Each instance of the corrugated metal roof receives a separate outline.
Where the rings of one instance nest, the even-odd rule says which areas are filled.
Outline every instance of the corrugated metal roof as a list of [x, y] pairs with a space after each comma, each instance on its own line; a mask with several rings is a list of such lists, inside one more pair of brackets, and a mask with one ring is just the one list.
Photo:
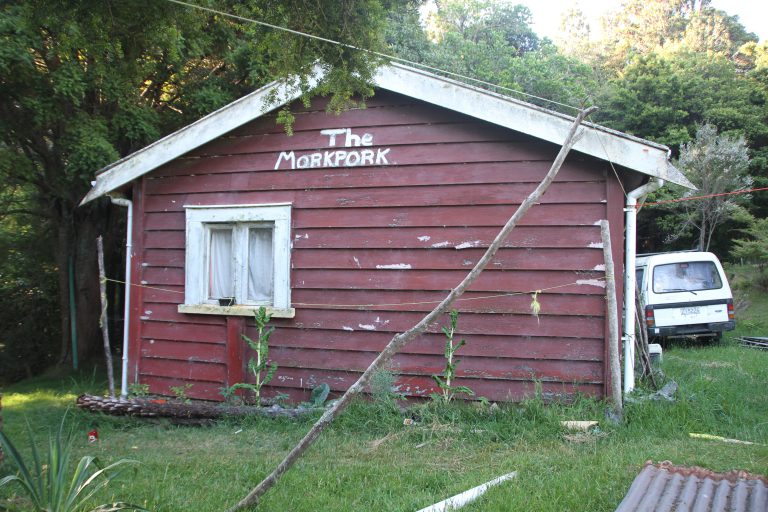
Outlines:
[[727, 473], [716, 473], [699, 467], [679, 467], [666, 462], [657, 465], [647, 464], [633, 482], [627, 494], [615, 512], [635, 512], [646, 511], [661, 512], [668, 511], [717, 512], [721, 511], [744, 512], [768, 512], [768, 480], [764, 477], [754, 475], [741, 471], [735, 471]]

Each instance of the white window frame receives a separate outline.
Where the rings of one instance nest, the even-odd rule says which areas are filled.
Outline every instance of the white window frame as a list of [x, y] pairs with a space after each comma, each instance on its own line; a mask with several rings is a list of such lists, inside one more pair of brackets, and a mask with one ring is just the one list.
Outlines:
[[[186, 217], [185, 274], [185, 302], [177, 307], [180, 313], [251, 316], [259, 307], [266, 307], [268, 313], [275, 317], [294, 317], [295, 311], [291, 306], [290, 291], [291, 203], [231, 205], [185, 205]], [[238, 231], [266, 223], [273, 225], [272, 247], [273, 251], [273, 299], [271, 304], [236, 304], [232, 306], [220, 306], [216, 300], [208, 299], [208, 245], [211, 226], [218, 224], [232, 226]], [[235, 278], [236, 302], [242, 302], [248, 284], [243, 282], [247, 274], [247, 237], [234, 237], [233, 238], [233, 256], [235, 268]]]

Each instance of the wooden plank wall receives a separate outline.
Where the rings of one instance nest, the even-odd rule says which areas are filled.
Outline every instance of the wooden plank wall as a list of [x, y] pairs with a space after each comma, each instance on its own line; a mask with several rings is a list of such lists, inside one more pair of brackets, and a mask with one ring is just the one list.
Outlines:
[[[263, 117], [151, 173], [143, 182], [140, 281], [155, 288], [143, 288], [137, 337], [141, 356], [136, 374], [156, 392], [169, 394], [169, 387], [191, 381], [190, 397], [218, 399], [219, 388], [244, 370], [235, 367], [227, 340], [239, 325], [220, 316], [177, 314], [177, 304], [183, 302], [185, 205], [293, 202], [292, 301], [296, 309], [295, 319], [275, 320], [270, 356], [280, 366], [267, 395], [282, 392], [296, 399], [305, 398], [313, 386], [326, 381], [336, 393], [347, 388], [396, 332], [409, 328], [466, 275], [501, 227], [549, 169], [559, 147], [391, 93], [381, 93], [365, 108], [329, 116], [320, 104], [297, 111], [294, 136], [288, 138], [271, 116]], [[531, 210], [488, 268], [458, 305], [460, 335], [468, 341], [459, 353], [459, 383], [492, 400], [519, 400], [532, 394], [537, 380], [545, 393], [602, 395], [604, 382], [604, 277], [599, 220], [607, 217], [607, 166], [593, 159], [573, 154], [540, 204]], [[299, 169], [274, 168], [280, 151], [295, 151], [296, 156], [331, 149], [321, 129], [350, 127], [355, 134], [372, 133], [373, 150], [387, 148], [388, 166]], [[399, 375], [400, 392], [423, 397], [434, 389], [429, 375], [442, 371], [444, 338], [438, 324], [396, 357], [392, 371]], [[541, 290], [539, 318], [530, 312], [532, 290]], [[622, 241], [622, 226], [613, 225], [613, 240]]]

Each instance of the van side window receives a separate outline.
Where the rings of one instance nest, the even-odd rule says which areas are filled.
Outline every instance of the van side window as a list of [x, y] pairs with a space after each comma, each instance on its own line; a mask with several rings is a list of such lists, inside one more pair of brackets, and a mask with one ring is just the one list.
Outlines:
[[663, 293], [681, 291], [693, 291], [717, 289], [722, 288], [722, 281], [714, 263], [709, 261], [701, 262], [686, 262], [658, 265], [653, 269], [653, 293]]

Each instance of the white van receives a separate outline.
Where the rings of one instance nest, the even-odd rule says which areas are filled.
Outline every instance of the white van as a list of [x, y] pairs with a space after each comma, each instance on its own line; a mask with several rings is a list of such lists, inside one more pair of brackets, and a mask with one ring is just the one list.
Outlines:
[[734, 330], [735, 326], [733, 299], [730, 287], [720, 262], [714, 254], [708, 252], [684, 251], [678, 252], [638, 255], [636, 261], [636, 272], [640, 303], [643, 311], [649, 338], [656, 339], [679, 337], [704, 337], [719, 339], [724, 331]]

